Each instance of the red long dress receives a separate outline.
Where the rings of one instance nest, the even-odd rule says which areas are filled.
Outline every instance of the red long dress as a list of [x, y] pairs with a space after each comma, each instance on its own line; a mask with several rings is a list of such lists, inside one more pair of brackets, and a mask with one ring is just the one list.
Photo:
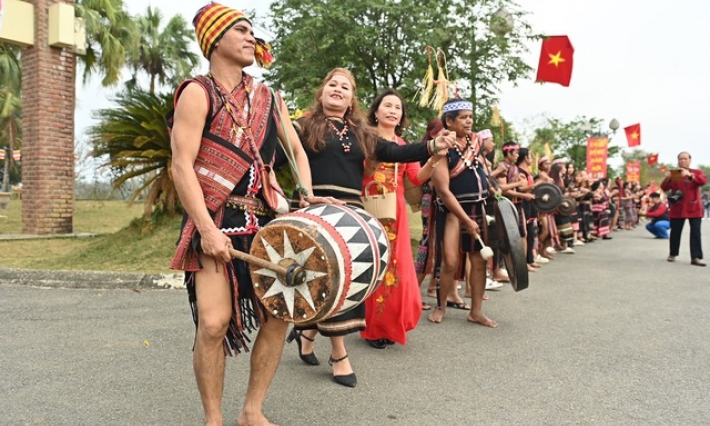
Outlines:
[[[385, 278], [376, 291], [365, 301], [366, 311], [366, 329], [360, 332], [362, 338], [370, 340], [386, 339], [406, 345], [406, 332], [415, 328], [422, 314], [422, 301], [415, 270], [411, 246], [409, 225], [406, 202], [404, 196], [404, 178], [405, 172], [409, 180], [416, 184], [423, 184], [416, 177], [420, 169], [419, 163], [397, 163], [397, 208], [396, 221], [387, 227], [393, 252]], [[394, 190], [394, 163], [383, 163], [371, 177], [364, 177], [363, 188], [374, 179], [385, 185], [389, 191]], [[370, 188], [373, 195], [380, 186], [374, 185]], [[399, 137], [397, 143], [402, 145], [407, 143]]]

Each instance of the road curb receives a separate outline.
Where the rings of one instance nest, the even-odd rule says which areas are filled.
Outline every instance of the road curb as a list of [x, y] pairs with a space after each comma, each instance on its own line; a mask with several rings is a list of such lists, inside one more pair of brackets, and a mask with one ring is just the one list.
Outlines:
[[0, 284], [11, 284], [38, 287], [61, 288], [90, 289], [185, 289], [183, 273], [155, 274], [99, 271], [77, 271], [43, 270], [7, 269], [0, 269]]

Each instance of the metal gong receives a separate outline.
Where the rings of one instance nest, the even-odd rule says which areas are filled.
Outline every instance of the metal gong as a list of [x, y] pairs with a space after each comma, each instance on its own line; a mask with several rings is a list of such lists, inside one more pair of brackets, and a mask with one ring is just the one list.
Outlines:
[[526, 254], [523, 248], [521, 237], [518, 226], [518, 217], [516, 209], [513, 203], [506, 198], [502, 198], [494, 203], [495, 224], [497, 237], [499, 238], [499, 242], [498, 246], [504, 258], [505, 265], [512, 285], [515, 291], [520, 291], [527, 288], [529, 280], [527, 266]]
[[536, 198], [535, 197], [534, 203], [537, 209], [541, 213], [551, 213], [558, 209], [558, 208], [562, 202], [563, 195], [560, 189], [557, 185], [550, 183], [543, 183], [536, 186], [532, 191]]
[[577, 211], [577, 203], [574, 198], [568, 197], [563, 197], [560, 205], [558, 209], [558, 213], [562, 216], [569, 216], [573, 214]]

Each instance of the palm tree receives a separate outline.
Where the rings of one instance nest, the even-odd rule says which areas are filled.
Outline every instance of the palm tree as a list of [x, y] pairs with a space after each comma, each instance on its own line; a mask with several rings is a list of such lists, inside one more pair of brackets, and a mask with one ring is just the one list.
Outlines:
[[190, 50], [190, 45], [194, 34], [182, 16], [176, 14], [162, 30], [163, 16], [159, 9], [148, 6], [144, 15], [137, 17], [137, 25], [139, 36], [131, 52], [131, 66], [133, 70], [133, 79], [128, 83], [130, 87], [136, 87], [139, 70], [145, 72], [150, 78], [149, 89], [150, 93], [155, 93], [156, 83], [163, 85], [167, 83], [174, 87], [190, 75], [199, 62], [199, 56]]
[[173, 99], [172, 93], [156, 94], [137, 89], [120, 92], [115, 100], [117, 107], [98, 110], [94, 115], [100, 122], [88, 130], [90, 141], [94, 148], [92, 156], [99, 157], [109, 156], [108, 164], [118, 175], [113, 184], [116, 189], [133, 178], [142, 179], [142, 183], [133, 193], [129, 202], [133, 202], [146, 192], [144, 219], [150, 218], [153, 212], [153, 206], [157, 207], [155, 212], [174, 214], [178, 209], [178, 197], [170, 174], [171, 156], [170, 138], [165, 123], [165, 116], [172, 106]]
[[126, 46], [134, 46], [137, 35], [135, 23], [130, 14], [126, 11], [123, 0], [75, 0], [75, 15], [83, 19], [86, 31], [87, 39], [86, 53], [82, 56], [78, 56], [78, 60], [83, 66], [83, 82], [86, 83], [92, 75], [97, 74], [102, 75], [102, 85], [106, 87], [114, 85], [120, 81], [121, 71], [125, 65], [128, 54]]
[[14, 161], [12, 154], [15, 148], [19, 147], [21, 126], [21, 106], [20, 97], [21, 81], [20, 48], [8, 44], [0, 43], [0, 149], [7, 150], [4, 162], [2, 183], [0, 191], [7, 192], [9, 188], [10, 171]]

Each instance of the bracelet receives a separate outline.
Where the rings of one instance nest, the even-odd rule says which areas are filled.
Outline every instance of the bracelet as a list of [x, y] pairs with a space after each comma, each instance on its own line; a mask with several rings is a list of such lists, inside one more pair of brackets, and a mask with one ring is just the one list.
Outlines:
[[307, 189], [302, 185], [301, 184], [297, 184], [294, 189], [295, 189], [295, 191], [299, 193], [304, 199], [309, 197], [309, 193]]

